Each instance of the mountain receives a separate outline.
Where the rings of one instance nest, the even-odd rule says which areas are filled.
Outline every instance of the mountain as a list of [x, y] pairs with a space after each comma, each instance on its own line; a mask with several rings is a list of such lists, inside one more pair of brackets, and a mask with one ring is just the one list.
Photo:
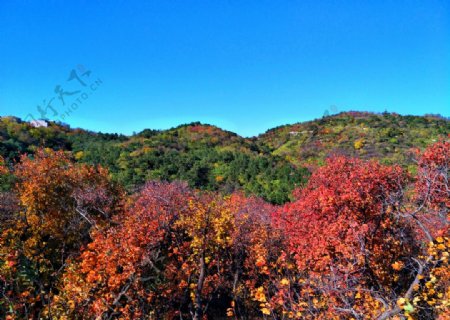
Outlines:
[[280, 156], [297, 165], [315, 166], [322, 164], [324, 159], [331, 154], [341, 154], [366, 159], [375, 158], [386, 164], [399, 164], [407, 167], [412, 162], [410, 148], [423, 148], [450, 133], [450, 123], [449, 119], [436, 115], [414, 116], [404, 116], [393, 113], [376, 114], [365, 112], [344, 112], [339, 114], [312, 121], [282, 126], [270, 130], [258, 137], [258, 142], [270, 150], [272, 154]]
[[96, 133], [80, 129], [71, 129], [65, 125], [49, 122], [47, 127], [35, 127], [16, 118], [6, 117], [0, 119], [0, 155], [11, 161], [17, 160], [20, 154], [34, 152], [39, 146], [70, 151], [77, 161], [108, 167], [114, 179], [131, 191], [139, 187], [146, 181], [151, 179], [172, 181], [177, 180], [187, 181], [191, 187], [210, 191], [217, 190], [229, 193], [235, 190], [240, 190], [260, 196], [273, 203], [283, 203], [289, 200], [292, 190], [306, 181], [309, 173], [306, 168], [295, 166], [286, 160], [274, 155], [251, 139], [245, 139], [235, 134], [210, 125], [195, 123], [180, 126], [167, 130], [145, 130], [128, 138], [124, 135]]
[[147, 129], [131, 136], [93, 132], [81, 129], [73, 129], [64, 124], [47, 121], [37, 126], [13, 117], [0, 117], [0, 155], [10, 161], [17, 161], [22, 153], [33, 153], [39, 146], [70, 151], [77, 161], [108, 167], [115, 180], [131, 191], [150, 179], [165, 180], [185, 180], [194, 188], [206, 190], [219, 190], [227, 193], [238, 190], [257, 195], [273, 203], [283, 203], [289, 200], [293, 189], [307, 181], [311, 169], [322, 164], [325, 158], [333, 154], [342, 154], [364, 158], [375, 158], [384, 163], [398, 163], [407, 168], [412, 162], [410, 148], [422, 148], [450, 133], [450, 120], [437, 116], [404, 116], [386, 113], [382, 114], [355, 112], [346, 112], [311, 121], [274, 128], [257, 137], [246, 138], [214, 126], [196, 122], [165, 130], [155, 130]]

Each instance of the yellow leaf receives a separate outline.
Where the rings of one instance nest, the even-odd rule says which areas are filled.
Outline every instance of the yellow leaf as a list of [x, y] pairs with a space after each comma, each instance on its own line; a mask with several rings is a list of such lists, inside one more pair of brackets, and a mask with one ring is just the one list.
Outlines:
[[400, 308], [401, 307], [406, 303], [406, 299], [405, 298], [401, 298], [397, 300], [397, 304]]
[[270, 315], [271, 313], [269, 309], [267, 308], [263, 308], [262, 307], [261, 312], [266, 315]]

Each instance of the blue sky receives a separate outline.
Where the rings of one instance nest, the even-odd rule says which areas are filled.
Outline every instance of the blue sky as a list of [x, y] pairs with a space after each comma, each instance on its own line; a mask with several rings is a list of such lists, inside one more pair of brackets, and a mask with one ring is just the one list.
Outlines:
[[[363, 110], [381, 112], [386, 110], [403, 114], [439, 113], [450, 117], [450, 1], [206, 1], [0, 1], [0, 115], [33, 116], [40, 117], [37, 106], [49, 105], [56, 111], [46, 108], [49, 119], [63, 120], [74, 127], [82, 127], [98, 131], [130, 133], [147, 128], [166, 128], [197, 120], [217, 125], [245, 136], [256, 135], [274, 126], [321, 117], [325, 111]], [[86, 86], [77, 80], [67, 81], [73, 69]], [[63, 91], [62, 100], [55, 89], [58, 84]], [[68, 110], [75, 102], [77, 108], [67, 115]], [[92, 73], [82, 75], [88, 69]]]

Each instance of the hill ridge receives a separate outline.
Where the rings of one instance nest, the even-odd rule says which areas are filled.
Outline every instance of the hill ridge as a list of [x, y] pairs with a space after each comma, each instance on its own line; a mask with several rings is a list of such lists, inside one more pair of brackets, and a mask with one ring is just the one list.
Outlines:
[[114, 133], [101, 133], [78, 128], [71, 128], [66, 124], [49, 121], [46, 127], [35, 127], [17, 117], [0, 117], [0, 154], [10, 162], [17, 161], [20, 155], [26, 153], [32, 154], [40, 147], [69, 151], [77, 161], [107, 167], [116, 181], [131, 190], [152, 179], [188, 181], [191, 187], [207, 190], [222, 190], [226, 193], [241, 189], [248, 193], [255, 194], [275, 203], [283, 203], [290, 199], [292, 189], [305, 182], [310, 172], [324, 163], [326, 158], [334, 154], [370, 159], [374, 158], [385, 164], [399, 164], [412, 171], [411, 148], [423, 148], [440, 139], [448, 137], [450, 130], [450, 120], [437, 116], [405, 116], [387, 113], [379, 114], [364, 112], [345, 112], [317, 119], [273, 128], [256, 137], [247, 138], [213, 125], [194, 122], [163, 130], [145, 129], [131, 136]]

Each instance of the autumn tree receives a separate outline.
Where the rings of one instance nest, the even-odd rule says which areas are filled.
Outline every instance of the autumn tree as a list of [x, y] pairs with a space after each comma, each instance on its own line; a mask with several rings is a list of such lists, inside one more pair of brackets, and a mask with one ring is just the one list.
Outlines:
[[192, 312], [193, 319], [200, 319], [204, 316], [225, 315], [225, 305], [228, 317], [243, 318], [255, 316], [254, 309], [258, 304], [251, 300], [251, 289], [254, 285], [253, 279], [259, 278], [259, 270], [255, 268], [255, 264], [261, 256], [263, 251], [267, 254], [271, 249], [269, 241], [276, 242], [277, 237], [271, 238], [270, 214], [274, 207], [255, 197], [246, 197], [239, 193], [235, 193], [230, 196], [221, 197], [202, 194], [196, 203], [190, 203], [193, 207], [193, 215], [180, 218], [179, 224], [187, 233], [187, 238], [189, 242], [189, 251], [184, 254], [185, 258], [181, 271], [185, 273], [183, 281], [189, 286], [194, 308]]
[[411, 210], [411, 208], [407, 208], [406, 213], [412, 218], [421, 223], [422, 231], [424, 231], [429, 240], [437, 236], [447, 234], [449, 230], [450, 192], [449, 180], [450, 160], [450, 142], [446, 141], [440, 141], [425, 149], [423, 153], [418, 152], [418, 172], [415, 184], [415, 210]]
[[167, 275], [180, 269], [170, 270], [167, 266], [169, 258], [178, 261], [177, 251], [173, 247], [181, 248], [183, 243], [178, 237], [181, 233], [177, 232], [175, 224], [180, 215], [190, 211], [189, 200], [194, 196], [183, 183], [149, 183], [136, 195], [128, 203], [123, 214], [115, 220], [116, 225], [105, 232], [93, 231], [93, 240], [82, 253], [79, 259], [75, 259], [67, 269], [61, 293], [54, 301], [60, 315], [84, 318], [88, 317], [129, 318], [157, 317], [175, 305], [174, 309], [178, 311], [179, 305], [178, 296], [173, 296], [174, 287], [167, 285]]
[[164, 318], [201, 319], [218, 315], [244, 318], [250, 315], [259, 314], [258, 303], [252, 300], [251, 288], [253, 280], [260, 272], [255, 266], [261, 255], [252, 253], [252, 247], [262, 252], [270, 237], [265, 229], [270, 227], [270, 214], [272, 206], [257, 198], [247, 198], [240, 194], [225, 197], [213, 194], [192, 192], [184, 184], [151, 182], [132, 198], [123, 215], [117, 218], [116, 224], [106, 232], [93, 231], [94, 241], [88, 245], [79, 258], [68, 267], [64, 277], [64, 285], [59, 296], [55, 298], [55, 308], [60, 310], [60, 315], [73, 317], [132, 318]]
[[[258, 288], [253, 295], [261, 302], [262, 312], [275, 317], [330, 319], [352, 318], [357, 319], [429, 319], [434, 318], [445, 319], [449, 316], [448, 289], [449, 285], [448, 250], [449, 246], [448, 227], [449, 188], [448, 184], [449, 142], [437, 142], [419, 155], [417, 178], [408, 177], [400, 168], [384, 166], [377, 163], [339, 157], [329, 159], [324, 167], [318, 169], [312, 176], [307, 186], [296, 192], [297, 200], [276, 211], [274, 215], [274, 222], [287, 238], [288, 253], [277, 266], [278, 278], [272, 275], [273, 280]], [[293, 258], [296, 266], [293, 271], [289, 264]]]
[[395, 293], [402, 290], [404, 283], [409, 281], [410, 275], [398, 272], [391, 266], [397, 261], [410, 264], [410, 256], [417, 250], [411, 241], [411, 231], [409, 226], [397, 220], [392, 213], [401, 199], [391, 202], [391, 197], [406, 184], [406, 176], [399, 167], [383, 166], [373, 161], [369, 162], [341, 157], [336, 157], [328, 160], [325, 166], [317, 170], [312, 176], [307, 186], [296, 194], [297, 200], [278, 210], [275, 215], [275, 221], [288, 237], [288, 250], [295, 262], [299, 273], [295, 278], [297, 300], [297, 305], [291, 303], [290, 307], [295, 316], [317, 319], [328, 319], [337, 318], [341, 315], [358, 319], [365, 317], [374, 318], [384, 307], [382, 301], [390, 301]]
[[[414, 258], [413, 264], [407, 265], [401, 264], [395, 266], [404, 272], [408, 272], [414, 275], [413, 280], [405, 288], [404, 292], [400, 295], [390, 304], [390, 308], [380, 316], [380, 320], [399, 315], [404, 315], [409, 318], [427, 319], [432, 318], [446, 319], [450, 317], [450, 306], [449, 302], [450, 294], [449, 252], [450, 246], [449, 228], [450, 188], [449, 182], [450, 158], [450, 143], [446, 141], [439, 141], [421, 152], [417, 151], [418, 160], [417, 164], [418, 170], [412, 195], [395, 213], [399, 218], [407, 221], [416, 227], [416, 241], [421, 244], [422, 250], [420, 254]], [[401, 192], [408, 194], [408, 190]]]
[[39, 317], [45, 314], [50, 315], [50, 311], [46, 310], [56, 289], [56, 283], [70, 256], [78, 255], [80, 247], [90, 241], [89, 231], [93, 228], [100, 229], [109, 225], [109, 220], [120, 206], [121, 191], [110, 181], [108, 173], [105, 169], [74, 164], [65, 152], [39, 149], [32, 158], [24, 155], [14, 169], [14, 174], [17, 180], [16, 189], [19, 206], [10, 218], [10, 226], [1, 230], [1, 259], [3, 263], [0, 273], [5, 280], [5, 291], [4, 300], [10, 316]]

